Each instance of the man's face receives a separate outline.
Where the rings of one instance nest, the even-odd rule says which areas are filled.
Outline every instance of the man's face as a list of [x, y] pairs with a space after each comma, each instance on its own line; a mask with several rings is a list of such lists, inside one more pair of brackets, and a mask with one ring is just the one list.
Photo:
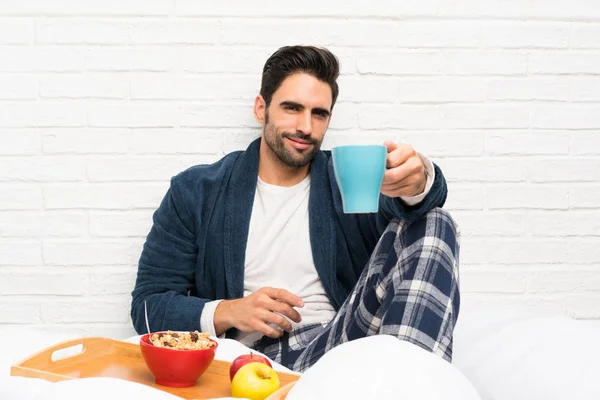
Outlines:
[[298, 168], [308, 165], [319, 150], [330, 121], [330, 113], [332, 101], [332, 91], [330, 86], [311, 75], [303, 73], [296, 73], [286, 78], [274, 94], [270, 106], [264, 110], [263, 138], [270, 149], [283, 163], [291, 167]]

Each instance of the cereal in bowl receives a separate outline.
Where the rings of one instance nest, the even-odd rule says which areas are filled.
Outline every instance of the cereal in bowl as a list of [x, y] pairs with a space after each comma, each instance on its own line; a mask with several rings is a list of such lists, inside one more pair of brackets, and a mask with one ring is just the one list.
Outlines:
[[175, 332], [170, 330], [166, 332], [155, 333], [150, 336], [150, 342], [157, 347], [170, 348], [180, 350], [200, 350], [213, 348], [216, 344], [208, 339], [210, 333], [194, 331], [190, 332]]

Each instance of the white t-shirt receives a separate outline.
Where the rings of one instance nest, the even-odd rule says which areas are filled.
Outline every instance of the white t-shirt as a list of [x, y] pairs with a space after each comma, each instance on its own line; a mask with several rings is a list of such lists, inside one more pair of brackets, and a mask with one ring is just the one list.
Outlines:
[[[335, 310], [327, 298], [325, 290], [316, 270], [312, 255], [309, 228], [309, 212], [310, 174], [303, 181], [291, 187], [278, 186], [266, 183], [258, 179], [249, 229], [245, 260], [244, 277], [244, 297], [265, 286], [285, 289], [298, 296], [304, 301], [304, 307], [296, 309], [302, 317], [301, 325], [316, 323], [328, 323], [335, 314]], [[214, 324], [214, 312], [221, 300], [215, 300], [205, 304], [201, 317], [200, 326], [201, 330], [216, 335]], [[424, 193], [413, 197], [401, 198], [406, 204], [413, 205], [419, 203], [430, 191], [434, 178], [433, 163], [421, 155], [426, 168], [427, 182]], [[262, 333], [240, 333], [236, 339], [246, 345], [250, 345], [261, 338]], [[299, 325], [291, 321], [293, 329]]]
[[[285, 187], [268, 184], [258, 179], [257, 187], [249, 229], [244, 272], [244, 297], [265, 286], [285, 289], [301, 298], [304, 302], [304, 307], [296, 309], [302, 317], [301, 324], [328, 323], [336, 313], [329, 301], [314, 264], [310, 242], [308, 208], [310, 188], [310, 174], [301, 182], [291, 187]], [[242, 333], [236, 339], [248, 346], [263, 335], [259, 333], [248, 334]], [[297, 324], [293, 322], [291, 327], [295, 328]]]

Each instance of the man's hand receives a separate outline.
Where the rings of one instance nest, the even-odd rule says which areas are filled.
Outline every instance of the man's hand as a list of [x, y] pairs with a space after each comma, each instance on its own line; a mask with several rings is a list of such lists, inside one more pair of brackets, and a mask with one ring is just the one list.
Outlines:
[[402, 196], [411, 197], [423, 193], [427, 180], [425, 169], [422, 159], [412, 146], [405, 144], [397, 144], [391, 141], [384, 141], [388, 151], [387, 160], [387, 167], [381, 189], [381, 193], [389, 197], [398, 197]]
[[[216, 333], [220, 335], [230, 328], [234, 327], [243, 332], [259, 332], [270, 337], [277, 338], [281, 336], [284, 330], [290, 332], [292, 328], [290, 320], [299, 323], [301, 319], [300, 314], [292, 307], [304, 307], [302, 299], [286, 290], [267, 287], [263, 287], [257, 291], [243, 298], [223, 301], [217, 306], [214, 316], [214, 322]], [[283, 330], [277, 329], [267, 324], [274, 324]]]

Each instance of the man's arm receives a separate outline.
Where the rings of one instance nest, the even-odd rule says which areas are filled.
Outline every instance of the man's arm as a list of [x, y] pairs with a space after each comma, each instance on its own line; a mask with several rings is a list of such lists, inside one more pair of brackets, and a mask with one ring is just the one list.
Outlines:
[[425, 168], [425, 172], [426, 178], [425, 186], [423, 191], [417, 194], [410, 196], [400, 196], [400, 199], [408, 206], [414, 206], [421, 203], [431, 190], [433, 183], [435, 179], [435, 170], [433, 162], [429, 160], [425, 155], [419, 154], [419, 156], [423, 163]]
[[412, 221], [422, 216], [432, 209], [443, 206], [446, 200], [448, 191], [445, 178], [440, 168], [434, 163], [432, 163], [434, 170], [434, 175], [431, 187], [429, 191], [419, 204], [412, 205], [408, 205], [400, 198], [394, 198], [383, 195], [380, 198], [380, 209], [377, 215], [378, 225], [383, 225], [383, 230], [392, 218], [397, 217], [407, 221]]
[[[378, 215], [379, 219], [384, 216], [382, 223], [386, 225], [391, 218], [398, 217], [406, 221], [410, 221], [418, 218], [434, 208], [443, 206], [447, 193], [447, 186], [441, 170], [422, 155], [416, 152], [412, 146], [405, 144], [400, 144], [390, 141], [385, 141], [388, 152], [386, 162], [387, 167], [381, 189], [382, 197], [380, 204], [381, 211]], [[433, 181], [428, 191], [428, 175], [433, 175]], [[433, 168], [433, 172], [429, 171]]]
[[[416, 185], [424, 188], [419, 192], [406, 193], [395, 197], [391, 197], [380, 193], [379, 210], [376, 214], [357, 214], [362, 238], [369, 253], [371, 252], [392, 218], [398, 218], [403, 221], [410, 222], [419, 218], [434, 208], [444, 206], [448, 191], [445, 178], [440, 168], [436, 164], [431, 163], [433, 170], [430, 189], [427, 191], [428, 185], [426, 176], [423, 177], [424, 182], [420, 185]], [[429, 161], [424, 158], [423, 163]], [[392, 182], [391, 187], [395, 186]], [[418, 203], [415, 199], [419, 199]]]
[[150, 327], [151, 331], [168, 330], [193, 330], [200, 329], [200, 317], [205, 303], [210, 300], [188, 296], [188, 292], [195, 287], [195, 265], [199, 249], [195, 246], [194, 219], [191, 213], [179, 198], [177, 178], [171, 180], [171, 186], [153, 216], [153, 225], [145, 243], [138, 265], [137, 279], [132, 294], [131, 315], [134, 327], [138, 334], [146, 333], [144, 310], [144, 302], [147, 302]]
[[[293, 307], [303, 307], [302, 300], [286, 290], [266, 287], [240, 299], [218, 300], [188, 296], [188, 291], [195, 287], [195, 266], [199, 248], [195, 245], [194, 218], [179, 196], [176, 178], [171, 181], [171, 186], [153, 217], [154, 224], [146, 241], [139, 263], [136, 284], [132, 296], [131, 315], [135, 330], [140, 334], [146, 333], [144, 301], [147, 301], [150, 329], [154, 331], [171, 330], [181, 330], [186, 331], [199, 329], [218, 336], [233, 328], [246, 332], [257, 331], [272, 337], [279, 337], [285, 331], [291, 331], [291, 325], [288, 319], [298, 323], [302, 320], [300, 315]], [[274, 324], [280, 328], [275, 328], [268, 324]]]

